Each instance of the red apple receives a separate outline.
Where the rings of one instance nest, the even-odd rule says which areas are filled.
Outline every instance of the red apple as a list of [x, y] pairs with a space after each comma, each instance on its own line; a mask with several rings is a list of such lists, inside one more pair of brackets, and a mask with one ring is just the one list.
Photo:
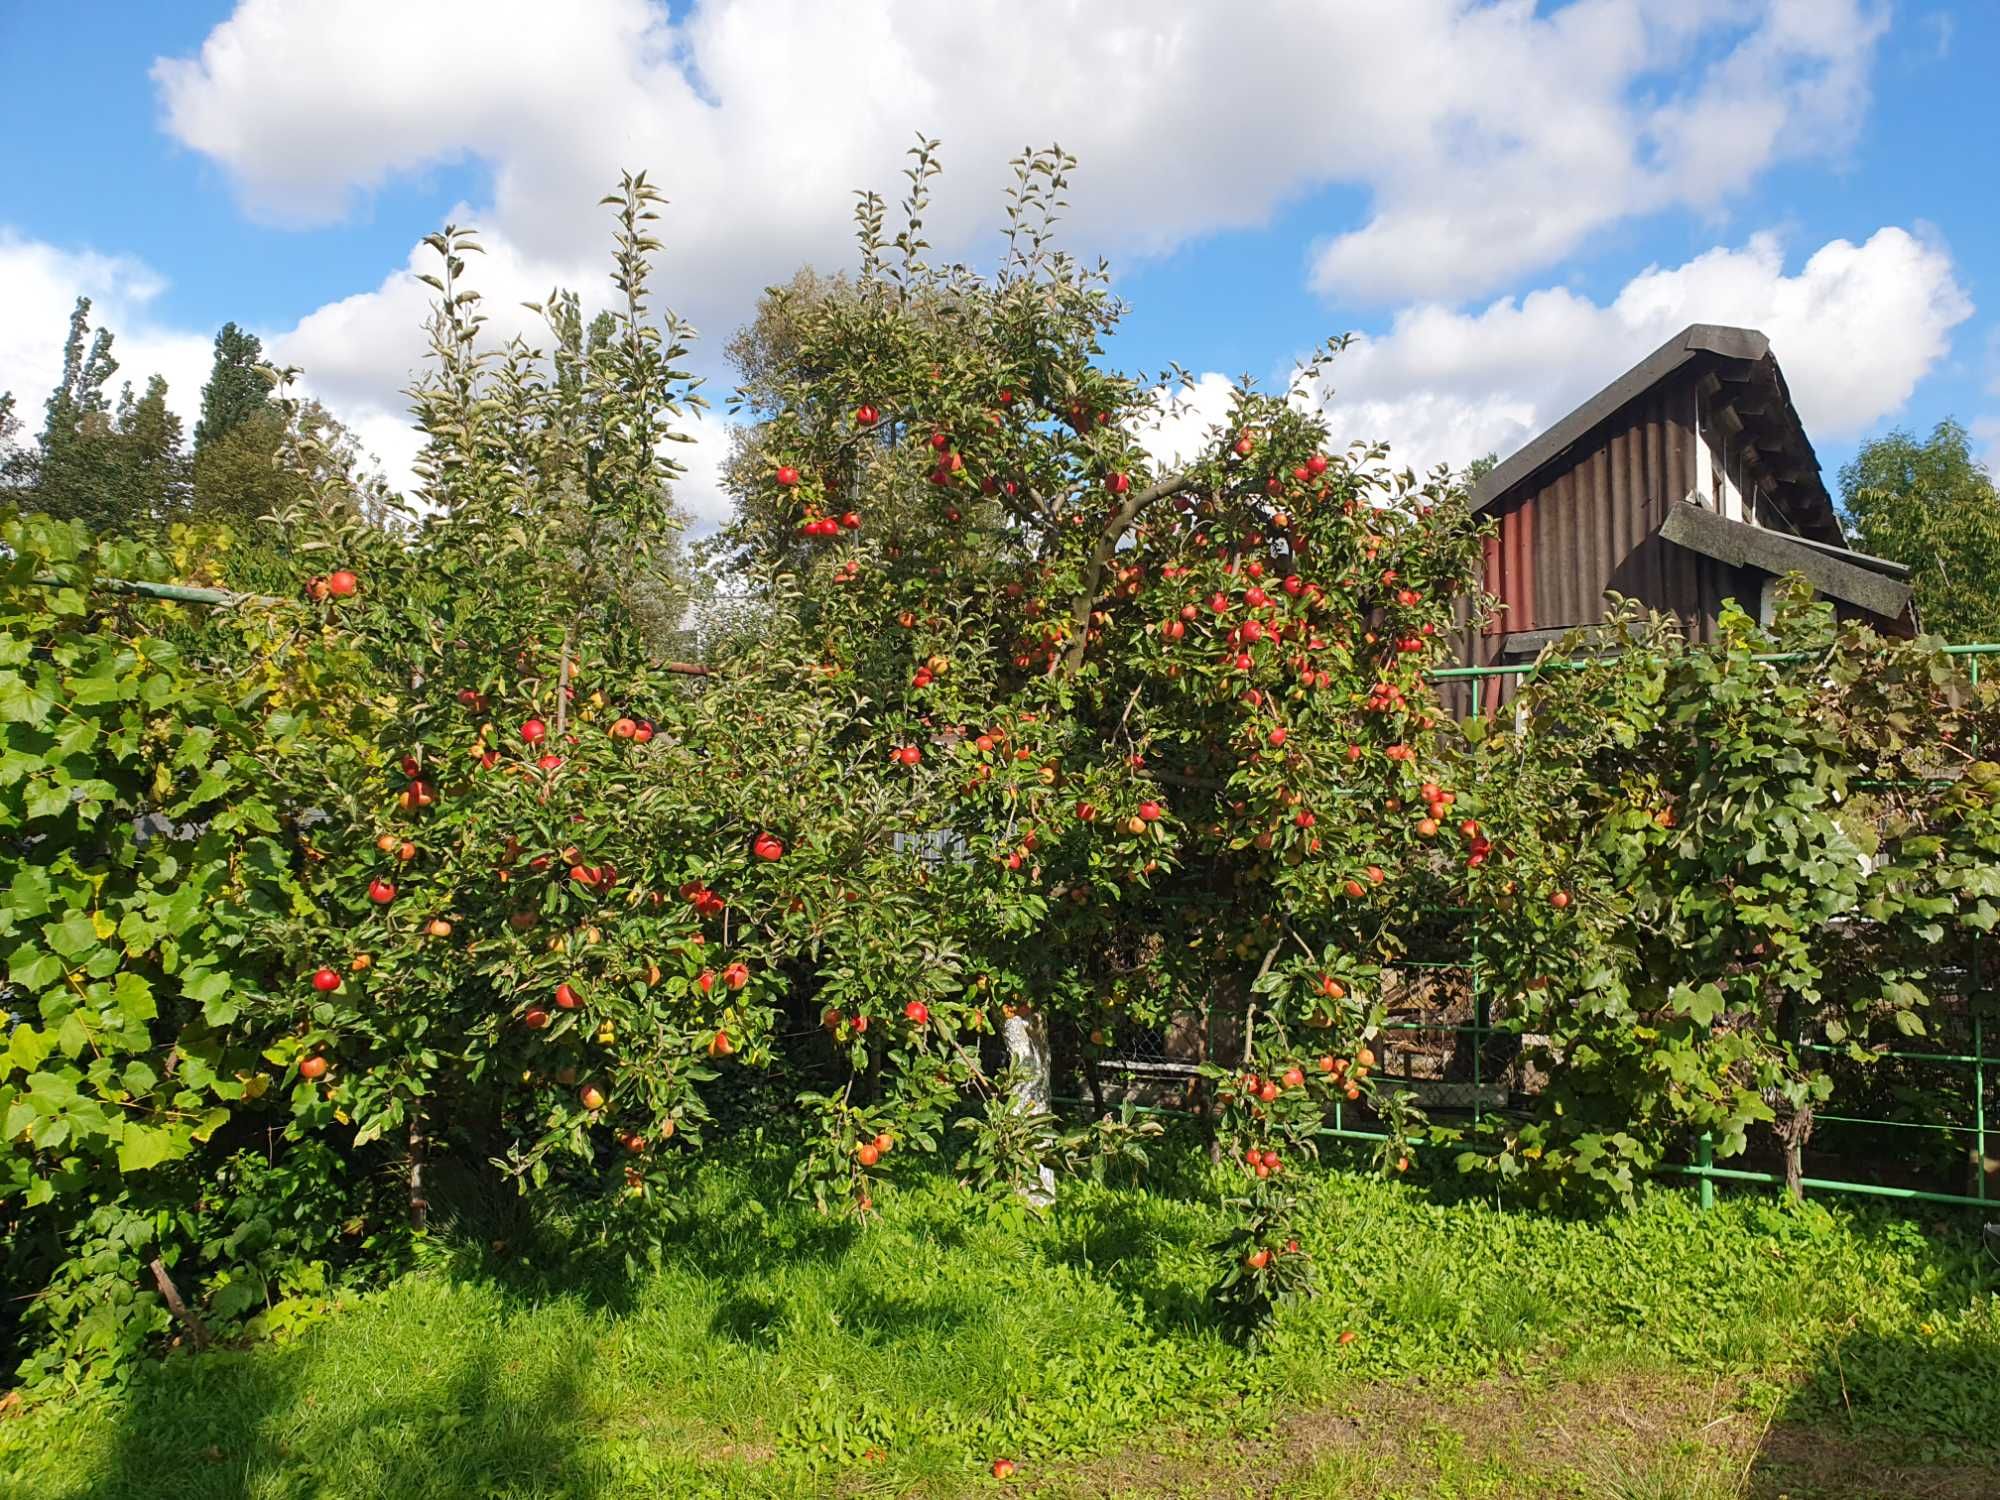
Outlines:
[[311, 981], [314, 989], [321, 992], [330, 992], [338, 989], [342, 982], [340, 974], [332, 968], [322, 967], [313, 974]]
[[352, 571], [341, 569], [333, 572], [326, 578], [326, 588], [328, 593], [337, 597], [352, 597], [358, 590], [358, 578]]
[[388, 880], [378, 877], [372, 881], [368, 889], [369, 899], [376, 904], [383, 905], [393, 902], [397, 895], [396, 887]]
[[317, 1080], [328, 1071], [329, 1063], [325, 1056], [318, 1054], [310, 1054], [300, 1059], [297, 1066], [301, 1077], [310, 1080]]

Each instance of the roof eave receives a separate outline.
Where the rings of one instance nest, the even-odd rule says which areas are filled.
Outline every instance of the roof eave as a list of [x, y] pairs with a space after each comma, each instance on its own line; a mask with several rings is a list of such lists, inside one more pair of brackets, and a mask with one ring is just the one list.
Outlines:
[[1517, 485], [1559, 457], [1604, 420], [1695, 357], [1705, 353], [1733, 360], [1761, 360], [1770, 353], [1768, 337], [1756, 329], [1700, 323], [1687, 326], [1485, 475], [1469, 492], [1469, 504], [1475, 514], [1489, 507]]
[[1862, 554], [1844, 555], [1840, 550], [1722, 516], [1685, 499], [1670, 506], [1658, 532], [1662, 538], [1731, 567], [1752, 567], [1776, 577], [1797, 571], [1818, 591], [1891, 622], [1910, 616], [1911, 586], [1882, 571], [1896, 566]]

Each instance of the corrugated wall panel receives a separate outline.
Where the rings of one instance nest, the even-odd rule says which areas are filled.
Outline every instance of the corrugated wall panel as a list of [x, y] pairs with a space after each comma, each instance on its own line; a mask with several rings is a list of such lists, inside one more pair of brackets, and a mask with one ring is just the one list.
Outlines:
[[1736, 592], [1736, 579], [1720, 577], [1708, 561], [1659, 539], [1656, 532], [1668, 509], [1693, 487], [1694, 389], [1698, 367], [1644, 394], [1600, 426], [1567, 460], [1538, 474], [1517, 495], [1495, 508], [1497, 535], [1489, 542], [1484, 565], [1485, 585], [1508, 606], [1485, 634], [1476, 639], [1469, 628], [1460, 635], [1460, 662], [1487, 665], [1498, 659], [1506, 633], [1583, 626], [1603, 619], [1608, 588], [1680, 616], [1693, 638], [1710, 640], [1720, 599]]

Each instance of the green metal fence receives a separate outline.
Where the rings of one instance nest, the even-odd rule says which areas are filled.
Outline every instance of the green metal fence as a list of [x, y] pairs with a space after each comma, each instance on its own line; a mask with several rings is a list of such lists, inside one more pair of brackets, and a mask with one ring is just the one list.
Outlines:
[[[1999, 1083], [2000, 1055], [1987, 1053], [1987, 1038], [2000, 1016], [1995, 994], [1986, 987], [1980, 945], [1975, 945], [1972, 964], [1952, 998], [1963, 1006], [1936, 1035], [1939, 1046], [1908, 1046], [1873, 1052], [1871, 1067], [1891, 1065], [1917, 1078], [1949, 1081], [1938, 1093], [1953, 1108], [1944, 1118], [1910, 1119], [1843, 1111], [1838, 1093], [1825, 1111], [1815, 1111], [1815, 1135], [1802, 1150], [1804, 1189], [1970, 1208], [2000, 1208], [2000, 1198], [1988, 1192], [1988, 1090]], [[1460, 975], [1470, 1016], [1465, 1020], [1390, 1019], [1386, 1031], [1454, 1037], [1469, 1054], [1469, 1108], [1432, 1107], [1434, 1118], [1453, 1112], [1477, 1121], [1507, 1108], [1485, 1102], [1491, 1084], [1490, 1043], [1518, 1038], [1517, 1029], [1494, 1023], [1485, 971], [1480, 959], [1475, 913], [1462, 914], [1474, 920], [1459, 951], [1437, 948], [1429, 958], [1398, 961], [1397, 969], [1434, 976]], [[1965, 1151], [1940, 1155], [1968, 1171], [1970, 1192], [1878, 1179], [1895, 1174], [1813, 1173], [1810, 1162], [1841, 1154], [1830, 1149], [1856, 1139], [1865, 1149], [1849, 1154], [1884, 1163], [1883, 1143], [1907, 1132], [1912, 1145], [1963, 1143]], [[1661, 1173], [1696, 1180], [1704, 1208], [1712, 1202], [1718, 1182], [1783, 1186], [1786, 1180], [1780, 1172], [1715, 1164], [1712, 1141], [1704, 1136], [1689, 1142], [1689, 1160], [1661, 1165]], [[1552, 659], [1515, 665], [1436, 669], [1433, 679], [1468, 681], [1472, 713], [1480, 712], [1487, 682], [1600, 665], [1589, 660]], [[1325, 1136], [1360, 1142], [1387, 1140], [1367, 1112], [1336, 1100]], [[1983, 659], [2000, 653], [2000, 643], [1946, 646], [1948, 655], [1965, 658], [1969, 683], [1979, 684]], [[1376, 1076], [1386, 1082], [1439, 1083], [1393, 1072], [1394, 1042], [1386, 1042]], [[1805, 653], [1771, 653], [1753, 659], [1776, 664], [1805, 660]], [[1836, 1056], [1846, 1050], [1828, 1043], [1806, 1043], [1814, 1050]]]

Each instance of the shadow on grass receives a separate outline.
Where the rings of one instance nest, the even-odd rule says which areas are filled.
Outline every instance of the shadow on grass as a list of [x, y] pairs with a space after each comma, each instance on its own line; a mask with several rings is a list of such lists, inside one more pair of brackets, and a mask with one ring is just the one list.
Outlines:
[[1892, 1495], [1917, 1500], [1989, 1500], [2000, 1495], [2000, 1333], [1989, 1310], [1983, 1323], [1939, 1320], [1931, 1334], [1883, 1334], [1857, 1329], [1831, 1343], [1819, 1364], [1780, 1406], [1750, 1468], [1747, 1494], [1762, 1500], [1806, 1496], [1843, 1500]]
[[574, 1349], [533, 1372], [509, 1367], [492, 1351], [477, 1349], [445, 1371], [384, 1371], [365, 1393], [352, 1390], [352, 1371], [333, 1370], [320, 1339], [340, 1336], [331, 1328], [291, 1350], [173, 1359], [143, 1372], [115, 1410], [118, 1430], [106, 1463], [76, 1487], [42, 1492], [77, 1500], [215, 1500], [250, 1495], [316, 1500], [561, 1494], [587, 1500], [609, 1493], [590, 1440], [587, 1353]]
[[832, 1264], [848, 1251], [860, 1231], [855, 1221], [822, 1216], [793, 1199], [787, 1165], [773, 1158], [723, 1169], [690, 1166], [685, 1199], [611, 1198], [584, 1212], [551, 1217], [536, 1213], [511, 1185], [480, 1169], [453, 1167], [434, 1194], [433, 1232], [444, 1271], [457, 1279], [488, 1284], [519, 1303], [535, 1304], [560, 1298], [623, 1316], [635, 1310], [640, 1290], [654, 1265], [679, 1263], [704, 1275], [726, 1265], [733, 1280], [747, 1273], [766, 1275], [794, 1266]]
[[1156, 1332], [1184, 1330], [1213, 1321], [1205, 1289], [1180, 1283], [1164, 1273], [1164, 1261], [1204, 1247], [1216, 1236], [1214, 1226], [1188, 1204], [1136, 1191], [1104, 1193], [1058, 1217], [1039, 1249], [1044, 1260], [1084, 1270], [1108, 1283], [1144, 1311], [1145, 1322]]

